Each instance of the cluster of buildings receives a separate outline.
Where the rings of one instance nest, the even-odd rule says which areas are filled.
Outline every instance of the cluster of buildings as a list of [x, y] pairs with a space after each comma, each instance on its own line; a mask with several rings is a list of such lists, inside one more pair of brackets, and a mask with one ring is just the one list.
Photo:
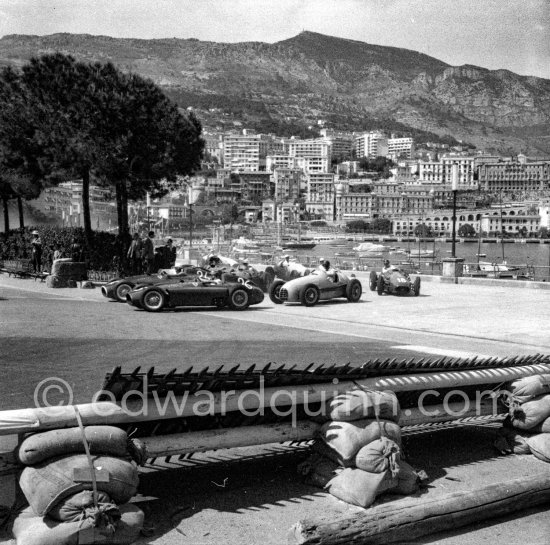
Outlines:
[[[548, 199], [550, 192], [550, 161], [531, 161], [526, 156], [508, 157], [458, 151], [418, 152], [413, 139], [387, 135], [379, 131], [347, 133], [322, 129], [317, 139], [284, 138], [247, 131], [205, 135], [206, 155], [202, 171], [182, 182], [183, 191], [160, 201], [131, 204], [130, 219], [137, 226], [146, 216], [149, 223], [175, 225], [188, 219], [192, 202], [195, 214], [216, 216], [221, 205], [237, 203], [247, 222], [295, 222], [306, 219], [318, 219], [340, 223], [358, 219], [368, 222], [378, 219], [390, 219], [394, 234], [412, 234], [418, 225], [424, 224], [437, 234], [450, 233], [452, 218], [451, 204], [453, 200], [452, 175], [457, 172], [458, 227], [468, 222], [477, 231], [534, 234], [542, 227], [548, 227]], [[41, 198], [51, 211], [63, 209], [64, 218], [72, 218], [81, 212], [77, 184], [73, 182], [43, 192]], [[388, 178], [381, 178], [378, 172], [365, 171], [365, 159], [373, 160], [382, 157], [394, 162]], [[104, 216], [110, 205], [101, 188], [92, 188], [91, 201], [92, 215]]]

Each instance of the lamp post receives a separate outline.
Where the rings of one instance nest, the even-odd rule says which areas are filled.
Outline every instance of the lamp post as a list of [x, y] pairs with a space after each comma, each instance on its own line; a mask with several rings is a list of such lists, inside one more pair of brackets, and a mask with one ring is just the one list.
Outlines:
[[454, 163], [451, 168], [451, 177], [453, 197], [453, 204], [452, 227], [452, 249], [451, 254], [452, 258], [456, 258], [456, 206], [458, 186], [458, 164]]
[[[410, 242], [409, 231], [408, 208], [408, 197], [406, 192], [401, 193], [403, 200], [404, 222], [406, 222], [406, 227], [407, 247], [407, 251], [409, 255], [409, 261], [410, 259]], [[407, 204], [404, 203], [406, 202]]]

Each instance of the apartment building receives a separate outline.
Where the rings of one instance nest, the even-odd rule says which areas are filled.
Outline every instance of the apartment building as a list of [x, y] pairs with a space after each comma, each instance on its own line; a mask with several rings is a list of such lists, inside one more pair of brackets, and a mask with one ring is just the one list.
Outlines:
[[542, 161], [530, 162], [521, 154], [516, 160], [504, 161], [497, 163], [490, 163], [478, 165], [478, 180], [479, 188], [487, 192], [504, 191], [542, 191], [550, 189], [550, 161]]
[[307, 140], [290, 140], [288, 143], [288, 154], [289, 156], [303, 159], [303, 169], [306, 174], [313, 173], [328, 173], [330, 169], [331, 157], [332, 149], [330, 144], [323, 139], [309, 139]]
[[[82, 194], [82, 182], [78, 180], [60, 183], [58, 186], [44, 189], [38, 198], [30, 202], [34, 207], [49, 216], [58, 218], [72, 225], [83, 225]], [[90, 185], [89, 192], [90, 213], [92, 224], [107, 216], [111, 216], [116, 215], [116, 207], [111, 198], [111, 191], [94, 185]]]
[[375, 131], [367, 132], [355, 136], [354, 143], [356, 157], [360, 158], [363, 157], [374, 158], [380, 156], [386, 157], [388, 154], [388, 139], [383, 133]]
[[453, 165], [458, 165], [458, 189], [477, 189], [477, 181], [474, 175], [474, 156], [449, 155], [445, 155], [440, 159], [443, 166], [443, 183], [451, 185], [452, 181], [452, 171]]
[[238, 175], [240, 182], [240, 190], [243, 199], [249, 200], [254, 202], [259, 201], [272, 195], [273, 191], [273, 185], [271, 181], [271, 174], [268, 172], [243, 172]]
[[400, 138], [392, 137], [387, 140], [388, 151], [386, 156], [395, 161], [399, 158], [404, 157], [411, 159], [414, 149], [414, 142], [413, 138], [409, 137]]
[[335, 175], [331, 173], [311, 173], [306, 176], [307, 200], [311, 202], [333, 202], [335, 194]]
[[223, 144], [223, 166], [233, 172], [258, 172], [260, 169], [260, 148], [267, 149], [262, 140], [260, 135], [250, 134], [225, 134]]
[[276, 201], [281, 202], [293, 202], [300, 197], [303, 173], [301, 169], [285, 168], [275, 168], [272, 174], [272, 181], [274, 185], [274, 196]]

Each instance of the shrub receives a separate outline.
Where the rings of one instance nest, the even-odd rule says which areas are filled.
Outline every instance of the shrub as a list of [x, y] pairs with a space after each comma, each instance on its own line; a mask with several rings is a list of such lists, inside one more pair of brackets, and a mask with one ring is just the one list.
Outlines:
[[[39, 231], [43, 249], [42, 260], [43, 267], [48, 270], [53, 258], [54, 244], [59, 244], [64, 257], [71, 257], [73, 241], [76, 240], [82, 248], [81, 259], [87, 262], [87, 268], [101, 271], [114, 270], [121, 248], [117, 235], [101, 231], [92, 232], [92, 240], [90, 248], [86, 247], [83, 228], [77, 227], [40, 226], [36, 229]], [[29, 227], [22, 230], [12, 230], [6, 235], [0, 238], [0, 260], [31, 258], [31, 234], [35, 227]]]

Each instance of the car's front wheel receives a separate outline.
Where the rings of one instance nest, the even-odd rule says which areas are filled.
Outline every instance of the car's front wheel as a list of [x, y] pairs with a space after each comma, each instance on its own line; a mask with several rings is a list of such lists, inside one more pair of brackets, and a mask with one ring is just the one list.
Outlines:
[[300, 296], [300, 300], [302, 304], [308, 307], [314, 306], [319, 301], [320, 295], [319, 289], [314, 285], [308, 285], [301, 291]]
[[236, 288], [230, 296], [229, 303], [230, 308], [234, 310], [244, 310], [248, 308], [249, 304], [249, 295], [246, 290], [241, 288]]
[[382, 275], [379, 275], [377, 281], [377, 287], [376, 285], [378, 295], [382, 295], [384, 292], [384, 280]]
[[128, 292], [132, 290], [132, 286], [130, 284], [126, 283], [122, 283], [117, 286], [115, 291], [116, 297], [119, 302], [126, 302], [126, 296]]
[[417, 296], [420, 294], [421, 285], [421, 281], [420, 277], [416, 277], [413, 286], [414, 295]]
[[371, 271], [370, 273], [369, 282], [369, 286], [371, 291], [375, 291], [377, 287], [377, 283], [378, 277], [377, 273], [375, 271]]
[[359, 280], [355, 279], [352, 279], [346, 288], [346, 295], [349, 302], [357, 302], [360, 300], [362, 293], [362, 286]]
[[269, 289], [269, 296], [271, 301], [276, 304], [282, 304], [283, 302], [281, 298], [280, 297], [280, 291], [285, 282], [284, 282], [280, 280], [275, 280], [271, 285]]
[[152, 289], [145, 293], [143, 297], [142, 304], [144, 309], [150, 312], [157, 312], [161, 311], [164, 307], [165, 303], [165, 298], [164, 294], [160, 291], [156, 289]]

